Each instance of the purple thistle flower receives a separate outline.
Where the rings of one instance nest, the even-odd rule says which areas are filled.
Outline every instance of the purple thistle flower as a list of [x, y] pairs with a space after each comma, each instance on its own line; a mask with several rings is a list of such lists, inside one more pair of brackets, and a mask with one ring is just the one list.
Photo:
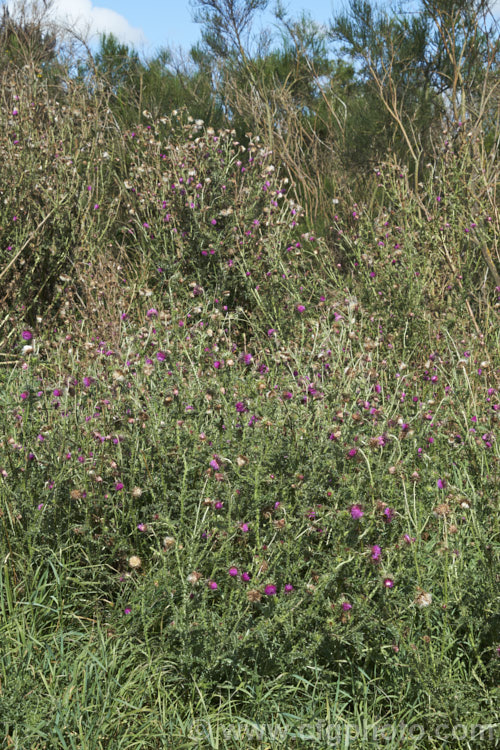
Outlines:
[[32, 339], [32, 335], [31, 331], [27, 330], [24, 330], [22, 333], [22, 338], [27, 341], [29, 341]]
[[352, 610], [352, 605], [350, 602], [344, 601], [341, 606], [343, 611], [349, 611], [351, 608]]
[[445, 480], [441, 479], [438, 479], [437, 482], [437, 488], [441, 490], [445, 488]]
[[288, 594], [293, 592], [294, 588], [292, 584], [286, 584], [284, 587], [284, 592]]
[[381, 553], [382, 551], [380, 546], [375, 544], [371, 548], [372, 552], [371, 557], [372, 560], [376, 562], [380, 559]]
[[350, 514], [353, 519], [357, 520], [364, 516], [364, 512], [359, 504], [354, 504], [350, 509]]
[[235, 567], [231, 567], [228, 572], [231, 577], [236, 577], [238, 574], [238, 569]]
[[266, 586], [264, 592], [266, 596], [272, 596], [276, 595], [277, 591], [277, 587], [271, 584]]
[[239, 413], [243, 413], [248, 411], [248, 409], [244, 403], [240, 401], [238, 402], [236, 402], [235, 407], [237, 412]]
[[385, 519], [388, 523], [392, 521], [394, 516], [394, 512], [390, 507], [386, 507], [383, 512]]
[[251, 578], [250, 574], [247, 572], [243, 572], [241, 575], [241, 579], [246, 582], [249, 582]]
[[383, 584], [385, 588], [393, 588], [394, 586], [394, 581], [390, 578], [385, 578]]

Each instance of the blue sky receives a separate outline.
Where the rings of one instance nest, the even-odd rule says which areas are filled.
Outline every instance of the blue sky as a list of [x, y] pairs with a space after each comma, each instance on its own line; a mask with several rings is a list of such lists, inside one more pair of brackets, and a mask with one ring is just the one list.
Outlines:
[[[101, 0], [92, 4], [104, 6], [124, 16], [132, 27], [140, 28], [147, 40], [146, 48], [153, 49], [165, 44], [176, 47], [181, 46], [187, 49], [200, 38], [200, 25], [193, 22], [192, 17], [192, 8], [188, 0], [107, 0]], [[325, 24], [332, 15], [333, 0], [313, 0], [309, 5], [309, 11], [315, 20]], [[292, 16], [298, 16], [307, 7], [307, 3], [302, 0], [286, 0], [285, 5], [290, 11]], [[272, 13], [267, 12], [263, 20], [264, 25], [272, 22]], [[276, 0], [270, 0], [269, 7], [274, 7]]]
[[[187, 48], [198, 40], [200, 36], [200, 25], [193, 22], [191, 4], [186, 0], [144, 0], [140, 2], [129, 0], [101, 0], [100, 4], [104, 5], [124, 15], [132, 26], [140, 27], [153, 47], [165, 44]], [[298, 16], [307, 7], [314, 20], [325, 24], [332, 15], [334, 0], [313, 0], [308, 4], [302, 0], [287, 0], [284, 5], [289, 9], [292, 16]], [[272, 22], [272, 13], [267, 12], [262, 20], [265, 25]], [[276, 0], [270, 0], [269, 7], [274, 7]]]
[[[53, 4], [53, 14], [56, 20], [65, 22], [71, 28], [77, 28], [88, 38], [93, 36], [95, 41], [99, 32], [112, 32], [121, 40], [133, 46], [146, 56], [151, 56], [162, 46], [169, 46], [175, 50], [181, 47], [186, 50], [200, 38], [200, 26], [192, 21], [192, 8], [189, 0], [50, 0]], [[305, 8], [314, 20], [321, 24], [327, 24], [334, 14], [347, 5], [348, 0], [282, 0], [291, 18], [298, 18]], [[257, 21], [256, 30], [261, 26], [268, 27], [273, 23], [273, 16], [270, 10], [264, 15], [260, 14]], [[20, 0], [0, 0], [0, 4], [6, 3], [10, 9]], [[497, 18], [500, 7], [500, 0], [493, 0]], [[407, 7], [415, 4], [414, 0], [406, 0], [402, 3]], [[269, 9], [275, 8], [276, 0], [269, 0]]]
[[[92, 33], [103, 31], [112, 32], [123, 41], [131, 44], [146, 54], [151, 54], [162, 45], [177, 48], [181, 46], [186, 50], [200, 38], [200, 26], [192, 21], [192, 10], [189, 0], [53, 0], [55, 17], [59, 20], [66, 19], [70, 26], [77, 26]], [[306, 7], [315, 21], [325, 24], [331, 18], [334, 5], [339, 8], [342, 0], [303, 0], [283, 0], [284, 6], [289, 9], [291, 17], [298, 17]], [[261, 22], [266, 26], [273, 22], [272, 13], [267, 12]], [[16, 0], [2, 0], [10, 7], [14, 4]], [[273, 8], [277, 0], [269, 0], [269, 8]]]

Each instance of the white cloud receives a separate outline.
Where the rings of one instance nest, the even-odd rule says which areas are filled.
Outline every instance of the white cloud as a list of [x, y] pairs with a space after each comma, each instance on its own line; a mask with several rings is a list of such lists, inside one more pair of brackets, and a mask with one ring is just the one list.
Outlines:
[[[50, 15], [53, 20], [69, 27], [89, 39], [101, 33], [112, 33], [122, 42], [138, 47], [147, 44], [147, 39], [142, 29], [131, 25], [124, 16], [110, 9], [93, 5], [92, 0], [54, 0]], [[6, 3], [11, 11], [15, 9], [15, 0], [10, 0]]]

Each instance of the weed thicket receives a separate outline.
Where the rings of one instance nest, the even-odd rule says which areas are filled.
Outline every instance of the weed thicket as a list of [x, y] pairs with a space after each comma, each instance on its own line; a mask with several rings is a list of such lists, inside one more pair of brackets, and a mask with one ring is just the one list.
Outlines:
[[216, 132], [180, 111], [154, 120], [146, 113], [133, 131], [120, 129], [105, 102], [72, 85], [56, 101], [42, 81], [13, 74], [3, 89], [0, 116], [0, 270], [2, 314], [0, 333], [1, 666], [0, 736], [17, 748], [325, 747], [337, 737], [355, 747], [441, 747], [445, 735], [458, 747], [483, 747], [497, 731], [498, 639], [498, 419], [499, 415], [498, 302], [493, 249], [498, 229], [488, 201], [471, 200], [469, 143], [458, 134], [458, 158], [446, 144], [416, 193], [404, 168], [382, 164], [366, 202], [340, 199], [334, 221], [322, 237], [307, 228], [278, 159], [256, 135], [242, 146], [230, 129]]

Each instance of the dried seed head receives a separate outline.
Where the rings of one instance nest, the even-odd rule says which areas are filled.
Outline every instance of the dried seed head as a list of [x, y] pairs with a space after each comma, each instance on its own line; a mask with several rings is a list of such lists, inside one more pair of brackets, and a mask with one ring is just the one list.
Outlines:
[[420, 591], [420, 592], [415, 599], [415, 603], [421, 608], [429, 606], [432, 602], [432, 594], [424, 591]]
[[142, 563], [142, 562], [139, 556], [134, 555], [129, 558], [129, 566], [133, 568], [133, 569], [137, 569], [141, 567]]
[[258, 602], [260, 601], [262, 596], [260, 592], [256, 589], [252, 589], [247, 592], [247, 598], [249, 602], [253, 603]]

